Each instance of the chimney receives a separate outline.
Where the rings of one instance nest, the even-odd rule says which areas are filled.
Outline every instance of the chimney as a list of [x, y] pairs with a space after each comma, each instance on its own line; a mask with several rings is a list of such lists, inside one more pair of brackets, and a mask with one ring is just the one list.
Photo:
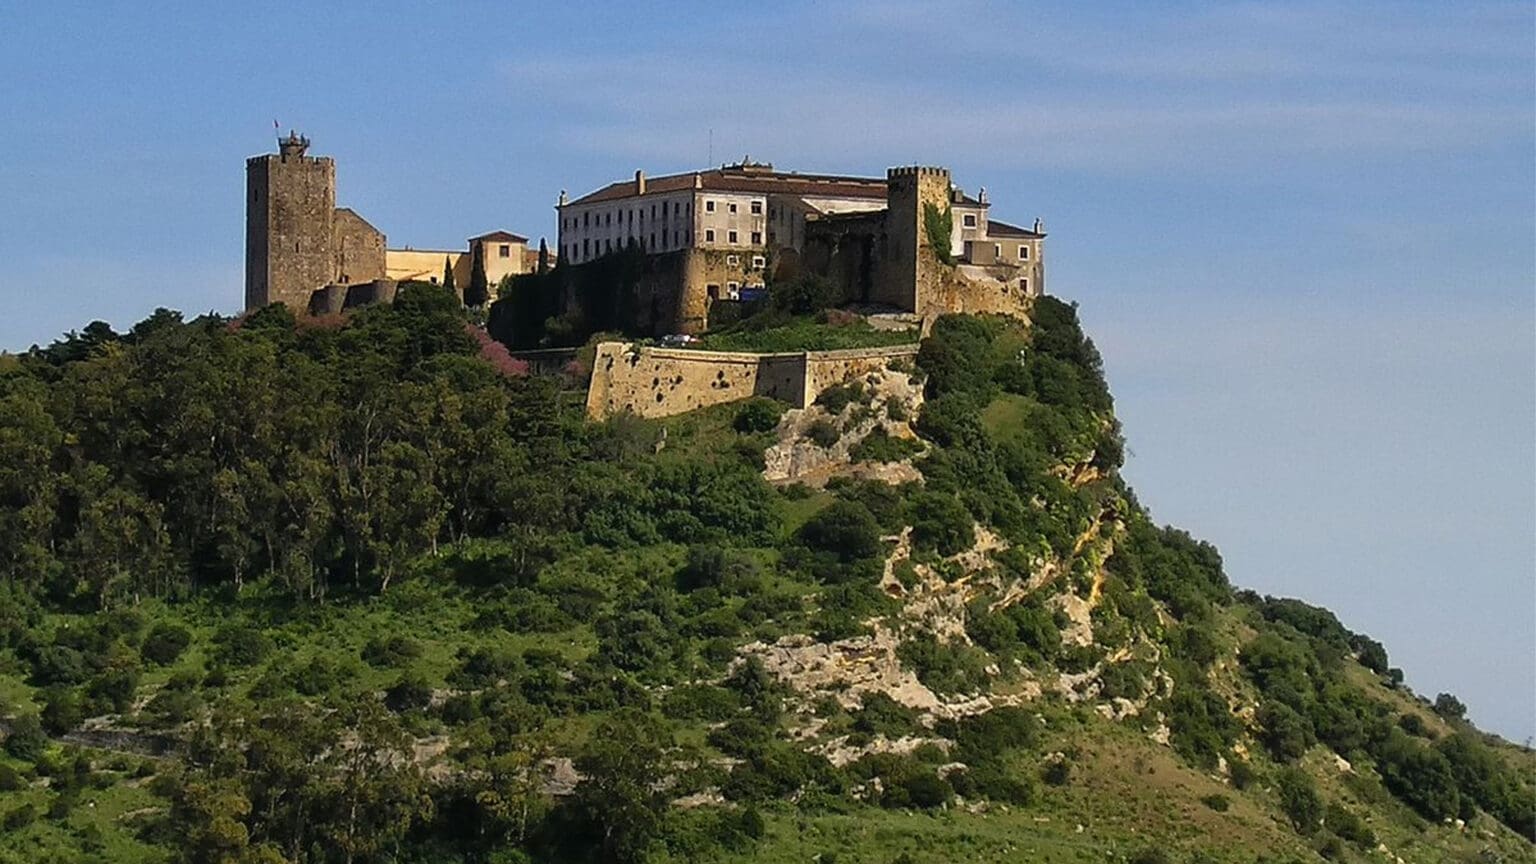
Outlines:
[[642, 195], [646, 194], [646, 179], [643, 170], [637, 170], [635, 173], [635, 183], [636, 195]]

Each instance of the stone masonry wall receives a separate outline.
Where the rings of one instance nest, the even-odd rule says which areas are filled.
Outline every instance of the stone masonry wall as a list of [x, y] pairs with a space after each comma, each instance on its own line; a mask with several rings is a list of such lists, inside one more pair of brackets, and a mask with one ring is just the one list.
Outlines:
[[343, 285], [369, 282], [386, 278], [385, 236], [352, 210], [343, 208], [336, 211], [333, 228], [333, 248], [336, 260], [334, 271], [334, 279]]
[[916, 344], [882, 348], [811, 352], [806, 353], [806, 398], [804, 404], [794, 406], [803, 408], [814, 402], [815, 398], [828, 388], [845, 381], [887, 368], [892, 362], [903, 358], [915, 359], [919, 348]]
[[882, 368], [894, 359], [915, 356], [917, 345], [843, 351], [763, 354], [670, 349], [611, 342], [598, 345], [586, 404], [588, 417], [599, 419], [627, 411], [642, 417], [663, 417], [759, 395], [775, 398], [801, 409], [809, 405], [823, 389], [851, 377]]
[[269, 154], [247, 160], [247, 246], [245, 300], [247, 309], [259, 308], [273, 302], [283, 302], [299, 313], [306, 312], [312, 292], [332, 282], [336, 260], [333, 253], [335, 206], [335, 166], [331, 158]]

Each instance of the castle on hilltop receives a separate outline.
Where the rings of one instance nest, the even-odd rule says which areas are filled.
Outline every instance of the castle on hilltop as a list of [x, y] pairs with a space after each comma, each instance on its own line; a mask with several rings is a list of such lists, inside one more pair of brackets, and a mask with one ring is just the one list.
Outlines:
[[527, 248], [527, 238], [503, 230], [469, 238], [467, 250], [389, 249], [384, 234], [352, 209], [336, 207], [336, 176], [334, 159], [307, 155], [310, 139], [292, 132], [278, 141], [278, 152], [247, 158], [245, 310], [252, 310], [280, 302], [299, 313], [324, 314], [367, 303], [391, 300], [400, 281], [438, 282], [449, 272], [462, 299], [478, 261], [492, 290], [502, 278], [534, 271], [537, 256]]
[[612, 253], [638, 247], [648, 259], [636, 307], [651, 318], [643, 328], [656, 333], [707, 330], [716, 304], [752, 299], [764, 290], [768, 280], [813, 275], [829, 280], [845, 302], [911, 313], [926, 320], [948, 311], [1017, 313], [1044, 289], [1044, 233], [1039, 219], [1028, 229], [993, 219], [984, 188], [974, 198], [953, 184], [947, 168], [913, 166], [888, 169], [885, 179], [775, 171], [772, 165], [747, 161], [714, 169], [650, 178], [643, 172], [570, 201], [562, 191], [558, 204], [560, 259], [579, 267]]
[[[557, 252], [542, 263], [563, 263], [553, 315], [582, 303], [578, 283], [621, 279], [622, 328], [631, 333], [696, 333], [740, 313], [743, 304], [763, 294], [769, 281], [817, 277], [830, 287], [832, 302], [911, 316], [925, 324], [949, 312], [1026, 314], [1028, 302], [1045, 290], [1044, 231], [1038, 218], [1029, 229], [994, 219], [984, 187], [973, 197], [955, 185], [945, 167], [891, 167], [883, 178], [777, 172], [772, 165], [745, 160], [718, 168], [650, 178], [642, 171], [574, 200], [559, 194]], [[461, 297], [472, 282], [488, 286], [538, 269], [540, 253], [529, 253], [526, 238], [503, 230], [471, 237], [466, 250], [387, 248], [385, 235], [354, 210], [336, 207], [336, 173], [333, 159], [308, 155], [309, 140], [292, 132], [278, 141], [278, 152], [251, 157], [246, 162], [247, 194], [245, 309], [252, 310], [279, 301], [299, 313], [322, 314], [392, 298], [400, 281], [453, 282]], [[637, 253], [640, 266], [620, 277], [593, 264], [615, 253]]]

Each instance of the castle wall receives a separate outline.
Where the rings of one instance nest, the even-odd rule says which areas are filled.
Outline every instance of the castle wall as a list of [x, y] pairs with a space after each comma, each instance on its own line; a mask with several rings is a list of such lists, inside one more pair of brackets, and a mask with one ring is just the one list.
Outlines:
[[280, 301], [301, 314], [307, 310], [311, 293], [334, 280], [333, 236], [335, 212], [335, 164], [330, 158], [293, 155], [268, 154], [247, 159], [246, 308], [253, 309]]
[[806, 402], [795, 407], [806, 407], [826, 389], [850, 379], [885, 369], [894, 361], [906, 358], [915, 359], [918, 352], [918, 344], [867, 349], [851, 349], [815, 352], [806, 352]]
[[799, 408], [807, 407], [821, 391], [848, 378], [886, 367], [894, 359], [916, 356], [917, 345], [840, 351], [764, 354], [670, 349], [611, 342], [598, 344], [586, 404], [588, 416], [599, 419], [627, 411], [641, 417], [663, 417], [759, 395], [775, 398]]
[[334, 267], [334, 281], [344, 285], [366, 282], [386, 278], [385, 236], [373, 226], [350, 209], [336, 210], [333, 227], [333, 248], [336, 260]]
[[408, 250], [387, 249], [385, 253], [385, 278], [399, 282], [412, 281], [438, 283], [442, 281], [445, 258], [451, 263], [456, 285], [461, 290], [467, 283], [472, 263], [468, 254], [463, 251], [427, 250]]

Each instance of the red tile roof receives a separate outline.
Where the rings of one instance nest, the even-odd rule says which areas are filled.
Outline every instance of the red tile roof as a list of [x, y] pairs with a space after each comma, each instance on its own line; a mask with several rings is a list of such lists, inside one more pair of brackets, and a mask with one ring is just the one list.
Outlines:
[[[887, 192], [886, 179], [830, 175], [803, 174], [734, 168], [724, 168], [645, 178], [646, 195], [682, 191], [694, 188], [694, 177], [699, 177], [700, 188], [707, 191], [847, 198], [885, 199]], [[628, 198], [636, 194], [635, 180], [623, 180], [609, 185], [572, 201], [568, 205], [597, 203]]]

